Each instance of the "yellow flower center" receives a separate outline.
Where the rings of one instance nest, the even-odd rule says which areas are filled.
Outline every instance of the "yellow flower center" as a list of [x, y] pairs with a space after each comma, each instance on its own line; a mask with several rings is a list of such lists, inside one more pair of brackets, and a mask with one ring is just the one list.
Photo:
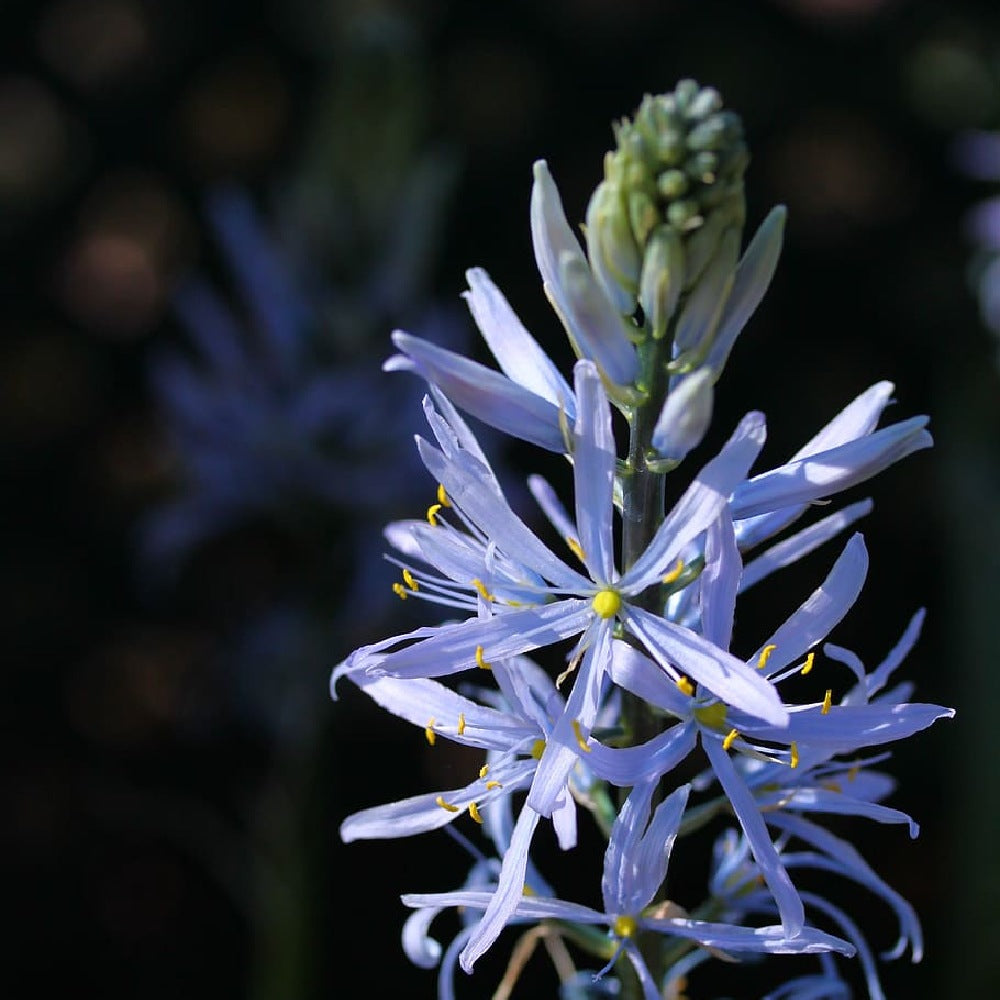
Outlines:
[[707, 728], [718, 731], [723, 731], [726, 715], [726, 705], [722, 702], [715, 702], [706, 706], [696, 708], [693, 713], [698, 721]]
[[638, 929], [638, 923], [635, 917], [628, 915], [622, 915], [615, 918], [612, 927], [613, 933], [620, 938], [629, 938], [633, 936]]
[[616, 591], [611, 589], [605, 589], [597, 594], [592, 601], [592, 608], [598, 616], [604, 619], [608, 619], [614, 617], [620, 609], [622, 603], [620, 594]]

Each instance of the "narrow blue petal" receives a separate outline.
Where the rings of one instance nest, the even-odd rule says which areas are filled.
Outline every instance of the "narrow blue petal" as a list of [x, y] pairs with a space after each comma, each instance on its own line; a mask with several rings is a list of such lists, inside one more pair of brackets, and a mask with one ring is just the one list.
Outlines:
[[762, 808], [772, 808], [779, 807], [804, 811], [861, 816], [885, 824], [906, 824], [909, 829], [910, 837], [914, 839], [919, 835], [919, 826], [907, 813], [827, 788], [812, 788], [784, 789], [774, 792], [761, 792], [756, 797]]
[[564, 789], [569, 772], [584, 751], [579, 747], [578, 738], [586, 743], [598, 711], [603, 684], [610, 656], [612, 621], [598, 619], [591, 623], [587, 638], [589, 642], [573, 679], [573, 686], [561, 716], [557, 719], [542, 755], [528, 799], [532, 808], [546, 817], [551, 813], [556, 797]]
[[[481, 646], [484, 660], [503, 659], [560, 641], [583, 631], [593, 614], [587, 601], [565, 600], [540, 607], [505, 610], [489, 619], [471, 618], [463, 622], [416, 630], [416, 637], [427, 635], [422, 640], [394, 652], [382, 652], [369, 646], [353, 655], [350, 669], [364, 669], [375, 675], [426, 677], [442, 676], [476, 667], [476, 649]], [[395, 641], [402, 641], [408, 637], [400, 636]]]
[[782, 926], [749, 927], [677, 918], [643, 918], [640, 924], [646, 929], [697, 941], [707, 948], [716, 948], [728, 952], [758, 952], [776, 954], [809, 954], [834, 951], [850, 957], [856, 951], [850, 943], [812, 927], [803, 926], [797, 935], [789, 935]]
[[581, 360], [576, 363], [574, 370], [578, 409], [574, 435], [574, 480], [577, 525], [585, 563], [593, 579], [602, 584], [613, 582], [614, 573], [613, 533], [612, 526], [614, 474], [616, 459], [615, 441], [612, 430], [610, 407], [597, 370], [591, 361]]
[[739, 487], [732, 497], [733, 517], [742, 519], [783, 508], [806, 504], [859, 484], [915, 451], [931, 446], [933, 441], [926, 427], [928, 417], [917, 416], [882, 429], [869, 435], [820, 453], [792, 461], [755, 477]]
[[919, 637], [925, 616], [925, 609], [919, 609], [912, 617], [903, 635], [883, 661], [866, 679], [867, 697], [872, 697], [882, 690], [892, 674], [896, 670], [912, 649]]
[[721, 372], [738, 336], [761, 301], [774, 275], [780, 253], [786, 216], [785, 206], [777, 206], [770, 211], [752, 239], [738, 265], [705, 365], [716, 373]]
[[613, 641], [610, 675], [615, 683], [642, 699], [670, 713], [678, 718], [689, 718], [691, 710], [691, 699], [677, 688], [676, 683], [656, 664], [630, 644], [619, 640]]
[[683, 673], [726, 703], [775, 725], [782, 726], [788, 721], [788, 714], [774, 686], [755, 669], [686, 628], [638, 608], [627, 605], [624, 616], [626, 624], [643, 643], [647, 652], [670, 671]]
[[472, 268], [465, 273], [470, 290], [463, 294], [479, 329], [503, 372], [514, 382], [565, 411], [570, 420], [575, 418], [573, 392], [550, 358], [523, 326], [506, 299], [482, 268]]
[[389, 371], [412, 369], [442, 390], [457, 406], [489, 425], [548, 450], [562, 453], [566, 447], [560, 426], [558, 407], [499, 373], [465, 357], [397, 330], [393, 335], [393, 342], [407, 360], [389, 359], [383, 367]]
[[637, 903], [626, 912], [634, 912], [650, 904], [666, 877], [671, 853], [687, 803], [691, 785], [685, 784], [678, 788], [656, 807], [653, 817], [641, 839], [638, 849], [633, 855], [632, 871], [629, 880], [634, 884], [626, 885], [627, 895]]
[[740, 583], [741, 593], [779, 569], [792, 565], [872, 511], [873, 503], [869, 498], [850, 505], [816, 522], [784, 540], [773, 545], [745, 565]]
[[774, 645], [763, 674], [772, 676], [804, 654], [814, 645], [824, 639], [833, 627], [840, 622], [853, 605], [861, 591], [868, 570], [868, 557], [862, 534], [856, 532], [849, 540], [823, 583], [777, 630], [754, 654], [749, 662], [756, 665], [764, 646]]
[[[419, 678], [405, 679], [386, 677], [375, 679], [355, 675], [354, 679], [377, 704], [396, 715], [420, 727], [429, 726], [429, 720], [434, 720], [433, 729], [448, 739], [466, 745], [499, 750], [508, 749], [537, 734], [537, 728], [527, 724], [525, 720], [479, 704], [432, 680]], [[463, 731], [458, 734], [458, 721], [461, 717]]]
[[647, 894], [647, 887], [637, 885], [638, 866], [637, 851], [649, 817], [652, 798], [657, 782], [653, 780], [639, 783], [630, 792], [620, 809], [613, 825], [604, 857], [601, 887], [605, 911], [610, 914], [636, 913], [649, 902], [659, 885], [653, 887]]
[[477, 924], [460, 956], [460, 964], [464, 971], [471, 972], [475, 963], [496, 940], [522, 900], [529, 847], [540, 817], [530, 806], [524, 804], [514, 828], [510, 844], [504, 855], [497, 887], [489, 899], [482, 917]]
[[736, 541], [732, 518], [725, 508], [718, 518], [709, 526], [706, 537], [705, 556], [705, 567], [700, 577], [701, 635], [723, 649], [729, 649], [731, 640], [737, 594], [739, 590], [742, 572], [742, 561]]
[[701, 744], [749, 842], [755, 860], [775, 900], [784, 930], [788, 937], [794, 937], [800, 933], [804, 925], [804, 910], [802, 902], [786, 871], [772, 842], [760, 809], [719, 739], [703, 732]]
[[781, 729], [748, 725], [745, 732], [761, 739], [788, 742], [794, 741], [811, 749], [821, 749], [829, 754], [842, 753], [904, 739], [930, 726], [940, 718], [953, 718], [955, 710], [936, 705], [907, 703], [883, 706], [879, 704], [848, 706], [833, 706], [825, 716], [818, 708], [792, 713], [787, 727]]
[[589, 744], [591, 751], [586, 761], [595, 775], [619, 787], [625, 787], [668, 774], [686, 758], [696, 746], [697, 727], [695, 723], [689, 722], [670, 727], [645, 743], [630, 747], [616, 748], [607, 747], [593, 739]]

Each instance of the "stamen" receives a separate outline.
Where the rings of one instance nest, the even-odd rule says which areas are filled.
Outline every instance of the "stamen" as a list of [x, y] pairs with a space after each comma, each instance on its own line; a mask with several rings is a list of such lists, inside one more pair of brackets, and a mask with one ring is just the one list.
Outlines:
[[458, 718], [457, 735], [463, 735], [466, 727], [466, 722], [464, 713], [460, 713]]
[[426, 518], [431, 526], [437, 526], [437, 515], [442, 508], [443, 504], [435, 503], [428, 507], [426, 514]]
[[662, 583], [668, 585], [674, 583], [681, 575], [684, 569], [684, 564], [681, 558], [678, 558], [676, 564], [673, 569], [672, 569], [662, 577]]
[[807, 675], [812, 670], [815, 657], [814, 651], [810, 651], [801, 667], [801, 675]]
[[480, 770], [479, 775], [480, 779], [484, 779], [486, 775], [489, 771], [489, 764], [484, 764]]
[[578, 540], [571, 536], [567, 536], [566, 541], [567, 545], [573, 553], [581, 562], [585, 562], [585, 554], [583, 549]]
[[722, 746], [725, 751], [729, 751], [739, 734], [737, 729], [733, 728], [724, 739]]
[[395, 582], [392, 586], [393, 592], [402, 600], [406, 600], [408, 596], [407, 591], [401, 583]]
[[482, 825], [483, 821], [476, 803], [473, 802], [469, 804], [468, 809], [469, 814], [476, 823]]
[[490, 593], [483, 582], [479, 578], [475, 578], [470, 582], [484, 600], [488, 602], [493, 602], [496, 600], [495, 596]]
[[452, 813], [456, 813], [460, 811], [459, 807], [449, 803], [444, 800], [443, 796], [438, 795], [435, 800], [436, 804], [447, 811]]
[[439, 483], [437, 488], [436, 495], [438, 503], [443, 507], [451, 507], [452, 505], [443, 485]]
[[638, 923], [634, 916], [627, 915], [623, 915], [615, 918], [612, 927], [613, 932], [616, 937], [623, 938], [632, 938], [638, 929]]
[[406, 584], [411, 590], [415, 592], [419, 590], [419, 585], [412, 573], [408, 568], [404, 568], [402, 573], [403, 579]]
[[492, 780], [486, 783], [486, 789], [489, 790], [500, 789], [504, 786], [498, 781]]
[[777, 647], [775, 644], [768, 644], [761, 650], [758, 661], [757, 669], [762, 671], [765, 667], [771, 655]]
[[620, 609], [622, 603], [620, 594], [611, 588], [600, 591], [593, 599], [592, 604], [592, 608], [599, 617], [603, 619], [608, 619], [614, 617]]
[[797, 742], [793, 740], [790, 745], [790, 767], [793, 769], [797, 768], [800, 760]]
[[694, 687], [690, 680], [686, 676], [682, 675], [676, 680], [676, 685], [681, 692], [687, 696], [692, 696], [694, 692]]
[[546, 743], [544, 739], [539, 738], [534, 741], [531, 751], [531, 757], [536, 760], [540, 760], [545, 749]]
[[825, 694], [821, 711], [821, 714], [825, 715], [829, 713], [832, 705], [832, 689], [827, 689]]
[[847, 777], [849, 782], [853, 782], [857, 777], [860, 772], [860, 765], [854, 765], [847, 773]]
[[821, 783], [820, 787], [826, 790], [842, 794], [842, 789], [839, 783], [833, 780]]
[[430, 718], [424, 731], [425, 737], [429, 745], [433, 747], [436, 741], [436, 734], [433, 728], [436, 719]]
[[582, 732], [580, 724], [578, 720], [574, 719], [571, 724], [578, 744], [582, 751], [589, 753], [592, 752], [590, 747], [587, 744]]
[[478, 668], [485, 670], [491, 670], [491, 664], [484, 659], [484, 652], [483, 647], [480, 645], [476, 647], [475, 654], [475, 661]]

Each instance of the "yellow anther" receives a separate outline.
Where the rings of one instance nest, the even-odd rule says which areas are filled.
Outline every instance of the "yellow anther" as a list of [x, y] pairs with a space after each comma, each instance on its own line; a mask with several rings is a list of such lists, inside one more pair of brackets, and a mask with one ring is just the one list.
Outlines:
[[686, 676], [682, 675], [676, 680], [676, 685], [681, 692], [687, 696], [692, 696], [694, 692], [694, 687], [690, 680]]
[[544, 739], [539, 738], [534, 741], [531, 751], [531, 757], [536, 760], [540, 760], [545, 749], [546, 743]]
[[578, 540], [571, 536], [567, 536], [566, 541], [567, 545], [573, 553], [581, 562], [585, 562], [585, 554], [583, 549]]
[[484, 659], [484, 652], [483, 647], [480, 645], [476, 647], [475, 654], [475, 661], [478, 668], [485, 670], [491, 670], [491, 664]]
[[675, 582], [681, 575], [684, 569], [684, 563], [679, 557], [677, 562], [673, 569], [672, 569], [662, 577], [662, 583], [669, 585]]
[[592, 604], [592, 608], [599, 617], [603, 619], [609, 619], [615, 616], [621, 607], [621, 597], [619, 593], [611, 589], [606, 589], [599, 592], [593, 599]]
[[825, 715], [829, 713], [832, 705], [832, 689], [826, 689], [821, 711], [821, 714]]
[[765, 667], [771, 655], [777, 647], [775, 644], [768, 644], [760, 652], [757, 665], [757, 670], [763, 670]]
[[737, 729], [733, 728], [724, 739], [722, 744], [725, 751], [729, 751], [736, 739], [738, 738], [739, 734]]
[[476, 803], [473, 802], [469, 804], [468, 809], [469, 814], [476, 823], [482, 825], [483, 821]]
[[484, 583], [480, 579], [476, 578], [470, 582], [484, 600], [488, 602], [492, 602], [496, 600], [495, 596], [489, 592]]
[[466, 721], [464, 713], [460, 713], [458, 720], [457, 731], [457, 735], [463, 735], [466, 727]]
[[402, 583], [397, 582], [392, 585], [393, 592], [402, 600], [407, 599], [408, 595]]
[[495, 780], [491, 780], [486, 783], [486, 789], [489, 790], [499, 789], [503, 787], [501, 783]]
[[790, 745], [790, 767], [793, 769], [797, 768], [800, 760], [798, 748], [796, 741], [792, 741]]
[[426, 514], [426, 518], [432, 527], [437, 525], [437, 515], [441, 510], [443, 505], [439, 503], [435, 503], [428, 507]]
[[726, 715], [726, 705], [722, 702], [714, 702], [714, 703], [696, 708], [694, 711], [695, 718], [705, 727], [719, 732], [723, 731]]
[[536, 893], [529, 884], [525, 883], [522, 890], [522, 894], [529, 897], [537, 895]]
[[418, 591], [420, 586], [409, 569], [403, 569], [402, 576], [405, 583], [412, 591]]
[[635, 917], [628, 915], [623, 915], [615, 918], [612, 927], [613, 932], [616, 937], [623, 938], [632, 938], [638, 929], [638, 923]]
[[838, 782], [832, 780], [822, 783], [820, 787], [826, 790], [838, 793], [842, 793], [842, 788]]
[[452, 505], [450, 500], [448, 497], [443, 484], [438, 484], [436, 495], [438, 503], [443, 507], [451, 507]]
[[436, 720], [432, 717], [428, 722], [424, 731], [425, 737], [429, 745], [434, 746], [436, 739], [436, 734], [433, 728]]
[[480, 779], [484, 779], [489, 771], [489, 764], [484, 764], [480, 770], [479, 775]]
[[587, 745], [585, 737], [583, 736], [580, 724], [578, 720], [574, 719], [571, 724], [573, 729], [576, 740], [580, 748], [585, 752], [590, 753], [592, 749]]
[[806, 659], [801, 666], [801, 675], [807, 675], [812, 670], [815, 657], [815, 653], [811, 650], [807, 655]]
[[435, 800], [437, 805], [449, 812], [456, 813], [460, 811], [459, 807], [445, 801], [442, 795], [438, 795]]
[[849, 782], [853, 782], [857, 777], [860, 772], [860, 765], [856, 765], [848, 771], [847, 776]]

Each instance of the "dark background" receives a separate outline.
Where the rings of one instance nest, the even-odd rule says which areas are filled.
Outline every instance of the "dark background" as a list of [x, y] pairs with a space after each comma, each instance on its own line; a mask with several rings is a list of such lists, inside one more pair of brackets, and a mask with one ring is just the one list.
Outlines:
[[[0, 702], [3, 888], [11, 927], [0, 946], [5, 996], [214, 997], [434, 996], [434, 975], [410, 968], [398, 945], [402, 891], [448, 889], [463, 878], [465, 861], [443, 835], [403, 842], [341, 845], [336, 826], [350, 811], [463, 779], [469, 762], [346, 693], [336, 704], [328, 698], [329, 669], [355, 645], [422, 620], [410, 605], [371, 613], [350, 603], [355, 566], [344, 549], [360, 511], [411, 515], [427, 502], [384, 496], [375, 475], [346, 509], [244, 519], [186, 554], [174, 574], [161, 574], [139, 557], [143, 519], [184, 486], [183, 468], [149, 384], [158, 351], [187, 343], [171, 306], [174, 285], [194, 267], [220, 272], [202, 210], [206, 193], [219, 183], [239, 183], [267, 219], [274, 193], [305, 177], [342, 186], [358, 211], [379, 215], [409, 164], [434, 149], [454, 168], [414, 304], [436, 304], [471, 336], [459, 299], [467, 266], [485, 266], [532, 331], [563, 362], [569, 355], [536, 279], [527, 219], [532, 160], [547, 158], [571, 220], [580, 220], [612, 139], [611, 122], [686, 75], [715, 86], [743, 117], [750, 146], [749, 227], [780, 201], [790, 207], [785, 249], [772, 290], [739, 342], [720, 386], [719, 433], [750, 407], [768, 412], [769, 438], [761, 465], [779, 463], [856, 394], [883, 377], [896, 382], [896, 418], [928, 412], [936, 442], [869, 485], [877, 508], [862, 525], [873, 561], [865, 593], [833, 638], [875, 665], [919, 606], [929, 608], [923, 639], [905, 667], [918, 699], [956, 706], [957, 716], [899, 747], [890, 766], [901, 785], [890, 801], [922, 823], [921, 838], [859, 822], [848, 829], [876, 869], [918, 908], [928, 940], [925, 962], [884, 968], [887, 995], [984, 997], [998, 994], [998, 767], [990, 737], [1000, 703], [993, 635], [1000, 569], [997, 343], [976, 308], [977, 253], [962, 225], [968, 210], [997, 187], [961, 175], [951, 149], [964, 130], [1000, 128], [1000, 19], [990, 2], [552, 0], [544, 4], [58, 0], [0, 8], [0, 282], [5, 326], [0, 367], [0, 446], [3, 450], [3, 697]], [[793, 609], [829, 565], [828, 553], [790, 572], [776, 589], [748, 596], [736, 631], [750, 646]], [[278, 606], [308, 609], [252, 654], [256, 672], [239, 672], [241, 641]], [[377, 374], [391, 327], [361, 321], [351, 350]], [[878, 951], [895, 940], [890, 917], [864, 897], [852, 902]], [[330, 283], [350, 284], [364, 242], [321, 264]], [[459, 996], [488, 996], [504, 963], [491, 954]], [[403, 442], [421, 427], [419, 410], [400, 406], [385, 424]], [[306, 699], [276, 721], [264, 709], [287, 683]], [[504, 458], [514, 474], [536, 467], [535, 454], [513, 447]], [[750, 978], [726, 984], [732, 996], [760, 995]], [[530, 970], [552, 992], [540, 957]]]

